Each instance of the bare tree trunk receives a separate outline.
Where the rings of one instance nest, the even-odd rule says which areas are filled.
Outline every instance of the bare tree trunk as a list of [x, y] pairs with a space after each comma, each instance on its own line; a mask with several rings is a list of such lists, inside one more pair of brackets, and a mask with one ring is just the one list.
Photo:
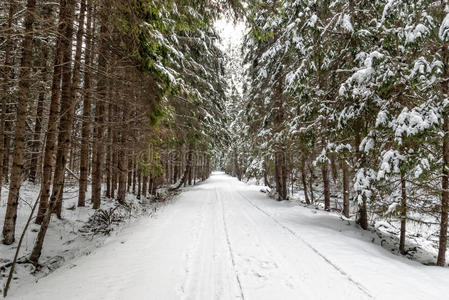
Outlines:
[[27, 108], [29, 99], [31, 81], [30, 76], [32, 65], [33, 24], [35, 20], [35, 12], [36, 0], [27, 0], [26, 13], [24, 25], [25, 25], [25, 34], [22, 45], [22, 53], [21, 70], [19, 80], [19, 84], [18, 99], [16, 121], [15, 138], [14, 137], [15, 144], [8, 197], [7, 209], [3, 229], [4, 244], [9, 245], [13, 243], [15, 239], [15, 229], [17, 214], [17, 208], [20, 188], [22, 181], [22, 177], [25, 141]]
[[[125, 201], [126, 194], [128, 183], [127, 185], [128, 165], [127, 149], [126, 149], [128, 141], [127, 136], [127, 128], [122, 125], [120, 137], [119, 168], [118, 166], [119, 172], [119, 183], [117, 199], [119, 203], [123, 204]], [[123, 115], [122, 120], [122, 124], [127, 124], [129, 111], [127, 108], [127, 104], [124, 100], [122, 104]]]
[[190, 163], [188, 173], [188, 181], [187, 181], [189, 186], [193, 185], [192, 184], [193, 170], [194, 159], [193, 154], [193, 150], [190, 150], [188, 155], [189, 155], [190, 158], [189, 159]]
[[268, 175], [268, 171], [269, 173], [266, 161], [266, 159], [264, 159], [263, 165], [264, 171], [263, 169], [264, 181], [264, 185], [269, 187], [271, 189], [272, 187], [270, 183], [270, 181]]
[[[81, 133], [81, 139], [80, 168], [79, 191], [78, 206], [83, 207], [85, 206], [85, 201], [88, 182], [89, 166], [89, 153], [91, 122], [90, 123], [91, 113], [91, 94], [90, 90], [91, 84], [91, 72], [87, 66], [84, 70], [84, 76], [83, 80], [84, 84], [83, 107], [83, 119]], [[92, 64], [93, 37], [92, 10], [92, 5], [91, 0], [89, 0], [87, 7], [86, 50], [85, 53], [85, 61], [88, 67]]]
[[189, 173], [192, 167], [193, 153], [193, 145], [191, 144], [188, 145], [188, 150], [187, 154], [185, 167], [184, 172], [178, 184], [170, 189], [171, 190], [176, 190], [180, 188], [184, 184], [185, 184], [188, 179]]
[[136, 185], [137, 179], [136, 181], [137, 171], [137, 167], [135, 153], [133, 153], [132, 158], [132, 192], [135, 196], [136, 192]]
[[288, 176], [287, 157], [287, 153], [284, 147], [283, 150], [282, 160], [281, 169], [282, 178], [281, 176], [283, 190], [282, 191], [282, 196], [283, 200], [287, 200], [288, 198]]
[[154, 195], [154, 194], [155, 178], [151, 176], [149, 176], [149, 183], [148, 192], [150, 196], [153, 195]]
[[[323, 183], [324, 204], [324, 209], [327, 211], [331, 210], [330, 209], [330, 189], [329, 174], [328, 165], [327, 161], [322, 163], [321, 168]], [[325, 138], [323, 135], [322, 139], [323, 147], [326, 147], [327, 143]]]
[[177, 163], [175, 163], [174, 168], [172, 182], [172, 184], [176, 183], [178, 179], [178, 171], [179, 173], [178, 168], [179, 168]]
[[113, 104], [109, 102], [108, 107], [108, 124], [107, 129], [106, 158], [106, 196], [107, 198], [111, 198], [112, 182], [112, 153], [113, 141], [112, 137], [113, 111]]
[[309, 164], [310, 179], [309, 182], [310, 197], [311, 203], [315, 203], [314, 198], [313, 184], [314, 178], [314, 171], [313, 166]]
[[68, 47], [64, 45], [63, 60], [64, 64], [63, 68], [61, 106], [57, 154], [55, 171], [54, 175], [52, 197], [56, 198], [50, 201], [56, 201], [55, 208], [55, 212], [58, 218], [61, 218], [64, 181], [65, 171], [68, 159], [67, 158], [71, 144], [71, 139], [77, 92], [79, 91], [79, 87], [81, 63], [81, 59], [84, 29], [84, 21], [86, 6], [86, 0], [81, 1], [80, 14], [78, 24], [78, 30], [76, 40], [76, 47], [73, 74], [71, 71], [72, 52], [73, 24], [75, 4], [76, 0], [68, 0], [67, 4], [71, 10], [70, 15], [66, 29], [66, 39], [68, 39]]
[[[362, 229], [367, 230], [368, 228], [368, 220], [367, 205], [367, 201], [364, 196], [361, 204], [359, 204], [359, 217], [357, 221], [357, 222], [361, 227]], [[364, 162], [361, 155], [360, 151], [360, 147], [361, 139], [360, 134], [358, 130], [356, 130], [355, 138], [356, 158], [357, 162], [358, 162], [360, 167], [364, 167]], [[356, 123], [356, 128], [362, 128], [361, 121], [360, 121]]]
[[351, 217], [350, 216], [349, 188], [350, 188], [349, 171], [349, 167], [346, 161], [345, 160], [340, 164], [342, 164], [343, 182], [343, 215], [347, 218]]
[[12, 68], [11, 55], [13, 44], [12, 36], [13, 20], [14, 15], [16, 6], [15, 1], [11, 0], [9, 2], [8, 20], [7, 25], [5, 29], [6, 36], [5, 49], [5, 55], [4, 66], [2, 69], [2, 79], [3, 83], [2, 94], [2, 109], [0, 123], [0, 196], [3, 184], [3, 177], [8, 175], [4, 173], [4, 169], [3, 163], [6, 161], [4, 160], [7, 151], [5, 143], [5, 124], [7, 117], [7, 105], [9, 102], [10, 97], [10, 93], [9, 88], [11, 84], [11, 70]]
[[[120, 130], [118, 128], [114, 127], [112, 134], [112, 166], [111, 187], [111, 198], [114, 198], [115, 192], [117, 188], [118, 174], [117, 175], [118, 169], [118, 163], [119, 165], [118, 159], [119, 161], [118, 152], [119, 152], [117, 148], [119, 144], [118, 130]], [[114, 119], [113, 117], [114, 124], [118, 123], [118, 110], [117, 105], [114, 105], [113, 113]]]
[[132, 162], [129, 158], [127, 152], [127, 187], [126, 191], [129, 193], [132, 185]]
[[234, 149], [234, 171], [235, 177], [236, 175], [239, 181], [243, 180], [242, 179], [242, 176], [239, 164], [238, 154], [236, 149]]
[[402, 255], [406, 255], [405, 243], [406, 235], [406, 231], [407, 209], [407, 196], [406, 185], [406, 181], [404, 177], [404, 175], [401, 171], [401, 196], [402, 194], [401, 201], [401, 218], [400, 237], [400, 241], [399, 250]]
[[[29, 181], [36, 184], [36, 176], [38, 168], [39, 154], [41, 147], [42, 117], [44, 113], [45, 90], [45, 86], [41, 86], [42, 90], [39, 94], [36, 112], [35, 124], [32, 144], [31, 147], [31, 157], [29, 177]], [[46, 67], [46, 63], [48, 56], [48, 51], [49, 50], [44, 50], [43, 61], [42, 61], [44, 69], [42, 79], [42, 83], [45, 84], [47, 75]], [[42, 48], [46, 49], [46, 47]]]
[[[42, 126], [43, 119], [44, 113], [44, 105], [46, 98], [47, 93], [46, 88], [48, 77], [49, 72], [49, 67], [47, 62], [49, 57], [49, 46], [44, 43], [41, 47], [42, 54], [41, 63], [41, 75], [40, 90], [38, 98], [34, 130], [33, 139], [31, 147], [32, 152], [31, 157], [29, 177], [28, 177], [31, 182], [36, 183], [36, 178], [38, 170], [40, 170], [39, 163], [41, 161], [41, 157], [42, 153], [40, 153], [42, 148], [41, 142]], [[45, 21], [52, 19], [52, 9], [51, 5], [44, 6], [42, 15]], [[47, 43], [49, 38], [45, 37], [43, 42]]]
[[287, 182], [287, 178], [285, 162], [285, 154], [284, 149], [281, 148], [275, 152], [275, 172], [276, 190], [278, 194], [278, 196], [277, 200], [281, 201], [282, 200], [286, 200], [287, 198], [287, 188], [286, 186]]
[[[96, 209], [100, 208], [101, 202], [101, 194], [103, 173], [104, 147], [103, 139], [104, 125], [104, 108], [107, 92], [106, 90], [107, 86], [107, 79], [104, 74], [100, 74], [97, 85], [97, 93], [98, 97], [96, 102], [95, 117], [96, 126], [95, 147], [95, 164], [93, 165], [92, 178], [92, 198], [93, 208]], [[102, 3], [102, 8], [99, 12], [101, 25], [100, 26], [100, 36], [98, 67], [101, 72], [105, 72], [107, 65], [106, 55], [108, 55], [108, 40], [106, 36], [107, 34], [107, 1], [103, 0]]]
[[53, 189], [49, 207], [46, 209], [38, 235], [30, 257], [30, 261], [37, 264], [40, 257], [45, 237], [51, 218], [52, 212], [56, 210], [57, 200], [61, 196], [64, 180], [65, 169], [67, 158], [68, 148], [70, 144], [72, 121], [73, 117], [74, 103], [72, 95], [71, 67], [72, 55], [72, 46], [73, 24], [75, 5], [75, 0], [62, 0], [60, 5], [61, 13], [60, 23], [64, 24], [63, 36], [61, 38], [61, 49], [64, 65], [62, 69], [63, 74], [62, 79], [61, 108], [62, 115], [60, 119], [58, 142], [58, 147], [57, 162], [53, 182]]
[[147, 175], [143, 175], [142, 178], [142, 186], [141, 197], [145, 199], [147, 196], [148, 179], [148, 176]]
[[[440, 235], [439, 233], [439, 249], [437, 261], [437, 266], [444, 266], [446, 262], [445, 257], [446, 256], [448, 232], [448, 221], [449, 199], [449, 117], [447, 114], [443, 114], [443, 129], [444, 135], [442, 140], [443, 146], [442, 185], [441, 208]], [[448, 44], [443, 44], [443, 59], [444, 67], [443, 78], [449, 78], [449, 53]], [[449, 94], [449, 87], [447, 81], [443, 81], [442, 86], [442, 96], [444, 100]]]
[[302, 158], [301, 163], [302, 161], [301, 172], [301, 176], [303, 187], [305, 200], [307, 205], [311, 204], [310, 200], [309, 200], [307, 184], [306, 167], [306, 162], [305, 158]]
[[142, 182], [142, 173], [141, 168], [142, 167], [138, 166], [138, 178], [137, 195], [137, 199], [141, 199]]
[[38, 212], [35, 222], [37, 224], [41, 224], [48, 207], [48, 199], [50, 195], [50, 187], [52, 176], [55, 149], [56, 145], [57, 125], [59, 114], [59, 102], [62, 71], [62, 56], [64, 44], [64, 38], [66, 23], [65, 19], [66, 15], [66, 1], [62, 0], [60, 2], [59, 22], [58, 31], [59, 36], [57, 40], [53, 67], [54, 66], [52, 82], [49, 117], [47, 127], [46, 140], [44, 153], [43, 170], [41, 186], [41, 194]]

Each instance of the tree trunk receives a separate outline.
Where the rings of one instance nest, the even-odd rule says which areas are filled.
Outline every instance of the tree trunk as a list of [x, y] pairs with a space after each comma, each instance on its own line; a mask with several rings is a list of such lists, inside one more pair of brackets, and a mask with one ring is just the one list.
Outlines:
[[234, 173], [237, 177], [240, 182], [242, 179], [242, 175], [240, 169], [239, 163], [237, 150], [235, 148], [234, 151]]
[[347, 218], [351, 217], [350, 216], [350, 197], [349, 191], [350, 187], [349, 168], [348, 164], [344, 159], [341, 164], [342, 164], [343, 182], [343, 215]]
[[[440, 233], [439, 236], [439, 248], [437, 262], [437, 266], [444, 266], [446, 262], [445, 257], [446, 256], [448, 232], [448, 221], [449, 199], [449, 118], [447, 114], [443, 114], [443, 144], [442, 148], [443, 154], [442, 177], [442, 185], [441, 208]], [[449, 78], [449, 53], [448, 44], [443, 44], [443, 59], [444, 67], [443, 78]], [[447, 81], [443, 81], [442, 86], [442, 95], [443, 99], [447, 98], [449, 94], [449, 87]]]
[[327, 163], [323, 163], [323, 164], [321, 167], [322, 174], [323, 180], [323, 184], [324, 204], [324, 208], [326, 211], [330, 211], [330, 195], [329, 178], [328, 167]]
[[303, 186], [305, 201], [307, 205], [311, 204], [308, 194], [307, 182], [306, 175], [306, 162], [304, 158], [302, 158], [301, 163], [302, 161], [301, 172], [301, 177]]
[[282, 160], [281, 169], [282, 178], [281, 176], [283, 190], [282, 191], [282, 196], [283, 200], [287, 200], [288, 198], [288, 175], [287, 158], [287, 154], [284, 148], [283, 150]]
[[[41, 143], [42, 125], [44, 113], [44, 105], [46, 98], [47, 93], [46, 88], [49, 70], [47, 62], [49, 55], [49, 48], [45, 43], [39, 46], [43, 47], [42, 48], [41, 73], [40, 81], [41, 80], [40, 86], [40, 90], [38, 98], [34, 130], [33, 139], [31, 147], [31, 159], [30, 166], [29, 179], [32, 183], [36, 183], [36, 178], [38, 170], [40, 169], [39, 164], [41, 153], [40, 153], [42, 148]], [[50, 5], [48, 5], [44, 8], [43, 17], [45, 19], [50, 19], [52, 14], [52, 9]], [[45, 38], [45, 42], [48, 42], [48, 38]]]
[[[2, 109], [0, 123], [0, 196], [3, 184], [3, 177], [8, 175], [3, 172], [5, 168], [3, 167], [4, 159], [5, 155], [7, 151], [5, 143], [5, 131], [6, 127], [5, 124], [7, 117], [7, 105], [9, 102], [10, 97], [10, 93], [9, 89], [11, 84], [11, 71], [12, 69], [11, 54], [13, 46], [12, 32], [13, 24], [13, 19], [15, 11], [16, 6], [15, 1], [11, 0], [9, 2], [8, 20], [7, 25], [4, 32], [6, 35], [5, 50], [4, 48], [5, 54], [4, 66], [2, 69]], [[1, 202], [1, 195], [0, 200]]]
[[56, 145], [57, 125], [59, 114], [59, 106], [60, 88], [62, 73], [62, 56], [64, 44], [64, 38], [66, 23], [65, 24], [66, 10], [66, 1], [61, 0], [60, 4], [58, 36], [55, 53], [50, 104], [50, 111], [47, 126], [46, 140], [44, 153], [43, 168], [41, 187], [41, 194], [38, 212], [35, 222], [37, 224], [41, 224], [48, 207], [48, 199], [50, 195], [50, 185], [52, 177], [53, 166], [55, 149]]
[[18, 102], [17, 107], [15, 136], [14, 139], [15, 143], [13, 159], [13, 163], [11, 171], [7, 208], [3, 230], [4, 244], [9, 245], [13, 243], [15, 239], [15, 230], [19, 192], [22, 181], [22, 176], [24, 160], [26, 126], [27, 108], [29, 99], [31, 80], [30, 76], [32, 65], [33, 25], [35, 18], [35, 12], [36, 0], [27, 0], [26, 13], [24, 25], [25, 25], [25, 33], [22, 45], [22, 53], [21, 70], [19, 80]]
[[288, 199], [287, 198], [287, 189], [286, 184], [287, 184], [286, 180], [287, 178], [285, 162], [285, 153], [282, 148], [278, 150], [277, 150], [275, 154], [275, 177], [277, 196], [278, 194], [277, 200], [279, 201]]
[[314, 178], [314, 170], [312, 165], [310, 163], [309, 166], [310, 178], [309, 183], [310, 197], [311, 203], [315, 203], [314, 198], [313, 184]]
[[148, 175], [146, 175], [146, 171], [147, 173], [146, 169], [145, 172], [143, 176], [142, 177], [142, 187], [141, 196], [144, 200], [147, 196], [147, 192], [148, 180]]
[[136, 192], [136, 185], [137, 179], [136, 181], [137, 173], [137, 167], [135, 153], [133, 153], [132, 158], [132, 192], [135, 196]]
[[[124, 204], [127, 190], [128, 164], [127, 149], [126, 149], [128, 141], [128, 134], [126, 126], [122, 126], [120, 130], [121, 131], [120, 138], [119, 163], [118, 167], [119, 173], [119, 183], [118, 190], [117, 199], [119, 203]], [[122, 120], [121, 124], [127, 124], [128, 120], [128, 115], [129, 111], [127, 108], [127, 103], [123, 100], [122, 107], [123, 113]]]
[[64, 179], [65, 167], [67, 158], [68, 148], [70, 145], [72, 118], [70, 114], [74, 107], [72, 96], [71, 68], [72, 52], [73, 24], [75, 5], [75, 0], [61, 0], [60, 24], [63, 24], [63, 34], [60, 38], [62, 58], [64, 63], [62, 70], [63, 74], [62, 79], [61, 108], [61, 113], [65, 113], [60, 119], [60, 132], [58, 138], [58, 148], [57, 163], [54, 174], [52, 195], [49, 206], [45, 211], [39, 233], [32, 251], [30, 258], [31, 263], [37, 264], [40, 257], [45, 237], [51, 218], [52, 212], [56, 210], [57, 200], [61, 196]]
[[[89, 153], [91, 122], [90, 120], [91, 116], [91, 95], [90, 91], [91, 83], [91, 73], [89, 67], [84, 68], [83, 89], [84, 89], [83, 102], [83, 117], [81, 133], [80, 169], [79, 190], [78, 207], [84, 207], [88, 182], [89, 166]], [[93, 50], [92, 5], [91, 0], [89, 0], [87, 7], [87, 15], [86, 42], [85, 61], [88, 67], [91, 65], [93, 61], [92, 48]]]
[[188, 156], [189, 154], [189, 162], [190, 162], [188, 170], [188, 185], [191, 186], [192, 184], [192, 179], [194, 170], [192, 169], [194, 168], [193, 165], [194, 163], [193, 150], [190, 150]]
[[86, 0], [81, 1], [80, 13], [78, 30], [76, 40], [76, 47], [73, 74], [71, 71], [72, 53], [73, 23], [75, 6], [76, 0], [68, 0], [67, 3], [70, 14], [67, 24], [65, 38], [68, 45], [64, 45], [63, 60], [64, 64], [63, 69], [62, 83], [61, 104], [58, 143], [58, 148], [53, 182], [52, 201], [56, 201], [55, 208], [55, 212], [58, 218], [61, 218], [62, 210], [62, 205], [65, 171], [68, 159], [68, 155], [71, 144], [72, 129], [75, 110], [76, 98], [79, 87], [81, 60], [81, 54], [83, 41], [84, 27], [84, 19], [86, 7]]
[[[361, 204], [359, 204], [359, 217], [357, 221], [357, 222], [361, 227], [362, 229], [367, 230], [368, 228], [368, 223], [367, 202], [367, 198], [366, 200], [364, 196]], [[364, 161], [362, 160], [362, 156], [360, 152], [360, 147], [361, 139], [359, 131], [362, 127], [362, 121], [358, 121], [355, 126], [357, 129], [355, 135], [355, 147], [356, 159], [358, 163], [360, 168], [364, 167]]]
[[127, 187], [126, 191], [129, 192], [131, 191], [132, 183], [132, 160], [129, 159], [128, 154], [126, 159], [127, 163]]
[[399, 250], [402, 255], [406, 255], [405, 243], [406, 235], [406, 231], [407, 209], [407, 200], [406, 181], [404, 175], [401, 171], [401, 218], [400, 237], [400, 241]]
[[[330, 187], [329, 174], [327, 158], [326, 157], [326, 161], [321, 165], [321, 169], [323, 182], [324, 205], [324, 209], [327, 211], [330, 211]], [[323, 149], [326, 149], [327, 145], [327, 141], [325, 135], [322, 135], [321, 140]], [[323, 128], [326, 128], [327, 124], [327, 122], [323, 121], [322, 124]]]
[[138, 166], [138, 177], [137, 194], [137, 199], [141, 199], [142, 182], [142, 172], [140, 166]]
[[107, 130], [106, 161], [106, 196], [107, 198], [111, 198], [112, 194], [111, 192], [112, 188], [112, 150], [113, 144], [112, 133], [113, 115], [112, 117], [113, 111], [113, 104], [109, 103], [108, 106], [108, 123]]
[[184, 172], [178, 184], [170, 189], [171, 190], [176, 190], [183, 186], [182, 185], [186, 183], [187, 179], [188, 179], [189, 173], [192, 167], [193, 155], [193, 145], [191, 144], [189, 144], [188, 149], [185, 166]]
[[[118, 174], [119, 154], [118, 156], [119, 149], [117, 148], [119, 145], [119, 141], [118, 130], [119, 130], [115, 125], [112, 132], [112, 168], [111, 173], [112, 171], [111, 182], [111, 198], [115, 198], [115, 192], [117, 188], [118, 176], [119, 178]], [[114, 124], [118, 124], [118, 110], [117, 105], [114, 105], [113, 110], [113, 120]]]
[[[99, 78], [97, 84], [97, 97], [95, 113], [96, 130], [95, 143], [95, 164], [93, 165], [92, 178], [92, 198], [93, 208], [96, 209], [100, 208], [101, 202], [101, 193], [103, 173], [104, 147], [103, 139], [104, 125], [104, 107], [106, 100], [107, 90], [106, 92], [107, 84], [107, 79], [105, 74], [99, 74]], [[101, 1], [103, 5], [101, 10], [99, 10], [101, 26], [100, 26], [98, 67], [100, 72], [106, 72], [107, 64], [106, 55], [108, 55], [108, 44], [109, 42], [106, 36], [107, 34], [107, 1]]]

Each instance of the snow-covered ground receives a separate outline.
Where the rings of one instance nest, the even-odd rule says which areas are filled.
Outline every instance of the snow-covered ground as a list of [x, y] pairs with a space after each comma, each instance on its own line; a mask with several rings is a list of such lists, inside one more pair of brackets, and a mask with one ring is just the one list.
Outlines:
[[348, 221], [341, 221], [336, 215], [302, 207], [290, 202], [277, 202], [269, 198], [254, 186], [249, 186], [221, 173], [215, 173], [209, 180], [195, 187], [187, 189], [173, 204], [166, 207], [154, 218], [141, 219], [122, 231], [88, 256], [80, 257], [35, 283], [29, 283], [11, 291], [11, 299], [172, 299], [369, 299], [447, 299], [449, 294], [449, 269], [426, 266], [391, 253], [371, 241], [373, 233], [361, 231]]
[[[27, 262], [40, 227], [32, 222], [24, 237], [24, 241], [21, 248], [10, 291], [14, 291], [22, 285], [43, 277], [64, 265], [71, 265], [71, 261], [77, 257], [89, 254], [109, 240], [109, 235], [119, 234], [120, 230], [139, 218], [151, 216], [163, 203], [152, 203], [148, 200], [141, 201], [131, 194], [127, 194], [127, 207], [118, 206], [115, 200], [103, 198], [101, 210], [92, 209], [90, 201], [86, 201], [86, 207], [76, 207], [78, 198], [78, 189], [69, 186], [65, 188], [62, 216], [62, 220], [53, 217], [48, 229], [40, 261], [41, 266], [37, 272], [33, 265]], [[36, 185], [26, 181], [22, 187], [17, 220], [16, 233], [16, 242], [8, 246], [0, 243], [0, 291], [4, 287], [10, 268], [9, 266], [14, 256], [20, 236], [31, 211], [32, 206], [39, 194], [40, 185]], [[4, 220], [8, 190], [4, 187], [2, 191], [2, 202], [0, 206], [0, 220]], [[90, 186], [87, 194], [90, 195]]]

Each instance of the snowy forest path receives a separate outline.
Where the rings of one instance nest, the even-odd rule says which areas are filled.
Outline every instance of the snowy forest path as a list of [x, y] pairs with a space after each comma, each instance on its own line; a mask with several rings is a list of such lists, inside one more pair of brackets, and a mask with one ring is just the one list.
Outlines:
[[[408, 274], [402, 280], [409, 285], [410, 296], [431, 295], [432, 289], [438, 294], [438, 288], [445, 288], [446, 282], [440, 282], [428, 272], [419, 273], [411, 268], [406, 260], [399, 260], [377, 246], [360, 238], [360, 231], [324, 214], [283, 202], [276, 202], [258, 191], [257, 187], [249, 186], [221, 173], [215, 173], [207, 181], [186, 190], [171, 204], [162, 209], [154, 218], [143, 219], [128, 227], [91, 255], [79, 258], [37, 282], [12, 291], [11, 299], [178, 299], [365, 299], [373, 298], [386, 299], [385, 295], [393, 295], [398, 288], [394, 278]], [[409, 280], [424, 282], [422, 290], [413, 290], [420, 287]]]

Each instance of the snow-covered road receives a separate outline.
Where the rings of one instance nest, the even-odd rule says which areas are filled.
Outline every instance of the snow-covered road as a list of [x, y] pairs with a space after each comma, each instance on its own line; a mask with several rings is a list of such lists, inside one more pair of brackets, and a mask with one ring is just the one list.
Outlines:
[[447, 299], [449, 292], [449, 270], [435, 267], [427, 267], [393, 255], [369, 241], [365, 233], [329, 214], [297, 206], [287, 202], [280, 203], [268, 198], [256, 189], [223, 174], [215, 173], [209, 180], [184, 192], [176, 201], [162, 210], [156, 218], [142, 220], [124, 230], [104, 246], [88, 256], [77, 259], [34, 284], [24, 286], [11, 292], [11, 299], [152, 299], [159, 300], [182, 299], [284, 299]]

